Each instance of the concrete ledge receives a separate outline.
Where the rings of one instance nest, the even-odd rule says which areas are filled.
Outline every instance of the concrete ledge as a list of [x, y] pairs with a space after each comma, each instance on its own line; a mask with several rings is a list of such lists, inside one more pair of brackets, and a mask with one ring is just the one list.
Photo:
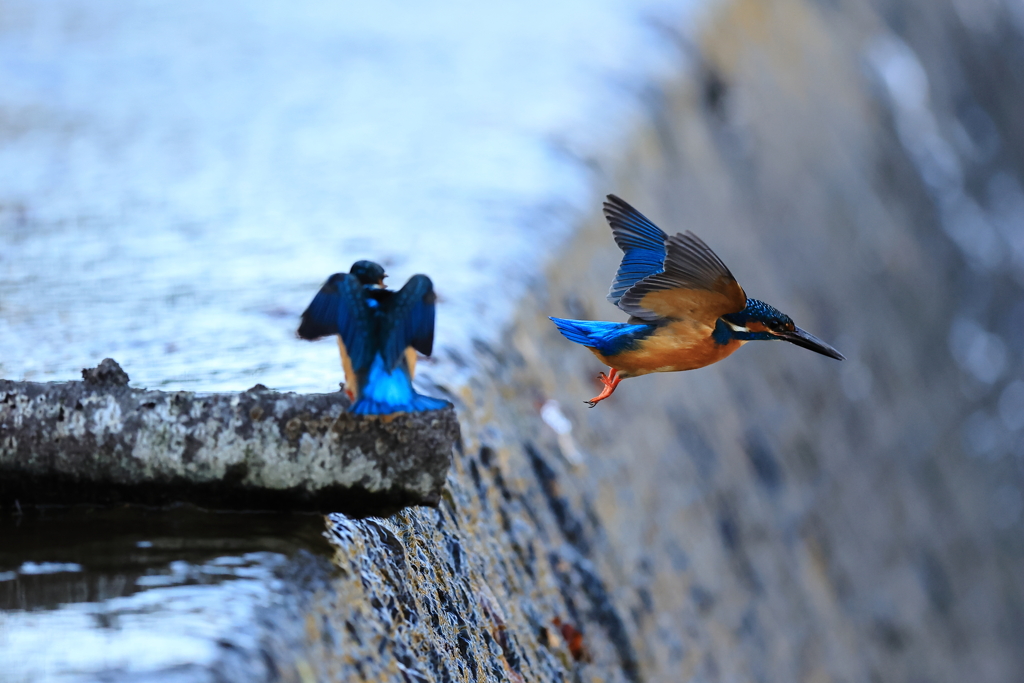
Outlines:
[[44, 383], [0, 381], [0, 506], [99, 503], [162, 505], [181, 501], [216, 509], [277, 509], [341, 512], [352, 516], [387, 515], [407, 505], [437, 505], [449, 465], [452, 447], [459, 438], [459, 426], [453, 410], [382, 417], [349, 415], [345, 393], [308, 395], [274, 392], [259, 386], [238, 394], [199, 395], [189, 392], [170, 393], [129, 388], [127, 375], [109, 358], [96, 369], [83, 371], [86, 382]]

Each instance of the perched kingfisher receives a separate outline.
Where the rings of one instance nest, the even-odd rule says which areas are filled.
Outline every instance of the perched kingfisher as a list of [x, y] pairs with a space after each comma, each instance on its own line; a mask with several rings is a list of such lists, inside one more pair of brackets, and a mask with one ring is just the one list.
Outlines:
[[412, 385], [418, 351], [429, 357], [433, 345], [435, 296], [430, 278], [421, 274], [415, 275], [397, 292], [384, 288], [386, 274], [383, 267], [373, 261], [361, 260], [352, 265], [349, 273], [336, 273], [327, 280], [303, 314], [297, 333], [302, 339], [313, 340], [336, 334], [347, 384], [346, 390], [353, 402], [349, 412], [367, 415], [379, 415], [440, 409], [450, 405], [446, 401], [417, 394]]
[[550, 318], [568, 340], [586, 346], [610, 369], [597, 377], [605, 387], [598, 396], [586, 401], [591, 407], [610, 396], [622, 380], [655, 372], [683, 371], [703, 367], [722, 360], [750, 340], [784, 340], [838, 360], [845, 360], [837, 350], [796, 326], [788, 316], [762, 301], [748, 298], [727, 267], [707, 245], [690, 231], [670, 237], [634, 208], [616, 195], [609, 195], [602, 207], [615, 241], [625, 254], [606, 298], [631, 317], [626, 323]]

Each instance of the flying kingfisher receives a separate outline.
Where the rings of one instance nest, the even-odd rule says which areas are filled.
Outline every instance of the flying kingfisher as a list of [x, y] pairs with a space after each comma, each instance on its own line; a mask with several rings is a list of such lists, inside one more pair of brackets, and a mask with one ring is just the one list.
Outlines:
[[415, 371], [417, 351], [429, 357], [433, 345], [435, 296], [430, 278], [421, 274], [415, 275], [397, 292], [384, 288], [386, 274], [383, 267], [373, 261], [361, 260], [352, 265], [349, 273], [336, 273], [329, 278], [303, 313], [297, 333], [302, 339], [313, 340], [336, 334], [347, 384], [346, 390], [353, 401], [350, 413], [376, 415], [441, 409], [449, 405], [447, 401], [420, 395], [413, 388], [411, 381]]
[[838, 360], [845, 360], [837, 350], [796, 326], [788, 316], [762, 301], [748, 298], [727, 267], [707, 245], [690, 231], [670, 237], [634, 208], [616, 195], [609, 195], [602, 207], [615, 241], [625, 254], [606, 298], [631, 317], [626, 323], [550, 318], [568, 340], [586, 346], [610, 369], [597, 377], [604, 387], [600, 394], [587, 402], [591, 407], [610, 396], [622, 380], [655, 372], [683, 371], [703, 367], [722, 360], [750, 340], [784, 340]]

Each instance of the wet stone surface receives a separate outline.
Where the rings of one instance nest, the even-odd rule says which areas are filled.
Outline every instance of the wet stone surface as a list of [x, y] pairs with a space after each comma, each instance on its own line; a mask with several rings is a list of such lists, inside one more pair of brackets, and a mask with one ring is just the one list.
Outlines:
[[163, 392], [129, 388], [127, 375], [109, 358], [97, 368], [83, 371], [85, 382], [48, 383], [0, 381], [0, 508], [30, 505], [127, 502], [154, 505], [187, 502], [213, 509], [267, 509], [337, 511], [356, 516], [389, 514], [408, 504], [436, 505], [460, 430], [452, 409], [384, 417], [349, 415], [346, 394], [281, 394], [259, 386], [242, 393], [198, 395], [190, 392]]
[[76, 508], [26, 510], [24, 514], [0, 516], [0, 682], [17, 683], [47, 680], [159, 681], [272, 681], [276, 664], [268, 658], [269, 632], [282, 641], [300, 638], [302, 625], [291, 617], [305, 598], [335, 575], [320, 515], [209, 513], [186, 506], [164, 511], [129, 508]]

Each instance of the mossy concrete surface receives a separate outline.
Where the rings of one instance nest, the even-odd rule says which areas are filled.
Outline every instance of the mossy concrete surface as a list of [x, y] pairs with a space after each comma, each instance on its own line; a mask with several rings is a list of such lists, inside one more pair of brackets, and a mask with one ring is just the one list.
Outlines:
[[459, 429], [453, 409], [384, 417], [347, 414], [349, 402], [344, 393], [308, 395], [272, 392], [260, 386], [241, 393], [199, 395], [189, 392], [164, 392], [130, 388], [127, 375], [109, 358], [97, 368], [83, 371], [84, 382], [46, 383], [0, 381], [0, 506], [132, 503], [158, 505], [185, 502], [212, 509], [268, 509], [343, 512], [357, 517], [390, 514], [407, 504], [437, 505]]

